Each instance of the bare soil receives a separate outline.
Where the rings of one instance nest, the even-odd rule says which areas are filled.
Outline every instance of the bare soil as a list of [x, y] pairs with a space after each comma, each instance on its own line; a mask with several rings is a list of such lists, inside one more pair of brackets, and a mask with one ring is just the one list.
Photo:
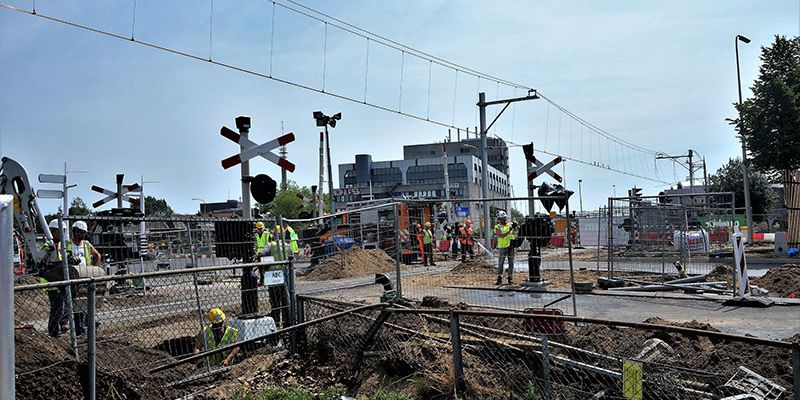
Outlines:
[[301, 280], [316, 281], [340, 279], [367, 275], [371, 274], [391, 271], [395, 270], [395, 261], [391, 258], [381, 249], [366, 249], [355, 248], [332, 256], [326, 259], [319, 265], [304, 276], [299, 278]]
[[[83, 399], [82, 382], [86, 382], [85, 365], [75, 361], [71, 355], [68, 343], [63, 339], [52, 338], [43, 333], [30, 329], [18, 329], [15, 333], [16, 396], [20, 399], [40, 399], [44, 398]], [[97, 398], [135, 399], [155, 399], [179, 397], [181, 392], [167, 385], [189, 376], [189, 367], [180, 367], [154, 375], [147, 372], [155, 361], [166, 362], [173, 359], [169, 354], [159, 351], [138, 347], [125, 342], [111, 341], [98, 341], [97, 378]]]
[[770, 291], [770, 293], [778, 294], [782, 297], [795, 297], [800, 296], [800, 265], [795, 265], [787, 264], [779, 267], [769, 269], [762, 277], [752, 278], [752, 283], [757, 286], [762, 287]]

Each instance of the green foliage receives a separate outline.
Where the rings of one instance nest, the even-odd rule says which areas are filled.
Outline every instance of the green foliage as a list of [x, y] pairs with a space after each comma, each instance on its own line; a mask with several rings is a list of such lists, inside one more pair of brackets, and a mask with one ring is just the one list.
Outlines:
[[235, 400], [340, 400], [345, 391], [341, 388], [331, 387], [323, 390], [315, 396], [308, 390], [301, 388], [290, 388], [272, 387], [267, 388], [256, 394], [246, 394], [238, 393], [231, 397]]
[[511, 220], [520, 222], [524, 219], [524, 215], [520, 211], [515, 208], [511, 208], [510, 212]]
[[346, 395], [345, 389], [334, 387], [330, 387], [323, 390], [317, 394], [317, 400], [341, 400], [342, 396]]
[[68, 215], [78, 216], [82, 216], [93, 215], [94, 213], [86, 204], [80, 197], [75, 197], [72, 201], [68, 211]]
[[417, 398], [426, 399], [431, 398], [437, 395], [441, 395], [443, 393], [436, 388], [430, 378], [426, 376], [418, 376], [412, 379], [412, 384], [414, 388], [414, 392]]
[[[270, 212], [274, 217], [281, 216], [287, 218], [298, 218], [298, 214], [302, 211], [309, 212], [313, 214], [316, 206], [313, 202], [313, 197], [310, 187], [299, 187], [295, 181], [288, 180], [286, 185], [282, 187], [272, 202], [265, 205], [260, 205], [260, 209], [262, 213]], [[323, 199], [326, 211], [330, 209], [330, 197], [324, 194]], [[305, 203], [304, 209], [298, 209], [299, 206]], [[303, 199], [299, 198], [298, 194], [302, 195]]]
[[390, 390], [384, 389], [379, 389], [369, 400], [416, 400], [413, 396], [397, 391]]
[[173, 210], [164, 199], [158, 199], [152, 196], [145, 196], [145, 215], [150, 216], [169, 217], [175, 214]]
[[[742, 166], [740, 158], [731, 159], [713, 174], [709, 176], [709, 191], [716, 192], [734, 192], [737, 208], [744, 207], [744, 196]], [[777, 197], [770, 187], [770, 181], [767, 175], [755, 171], [751, 168], [748, 172], [751, 196], [751, 204], [755, 220], [763, 219], [763, 215], [767, 214], [777, 200]]]
[[745, 137], [747, 148], [750, 154], [748, 164], [762, 171], [779, 171], [799, 169], [800, 165], [800, 124], [800, 38], [796, 37], [791, 39], [777, 35], [771, 47], [761, 47], [761, 64], [758, 77], [752, 86], [753, 96], [736, 107], [740, 117], [729, 121], [732, 125], [741, 126], [741, 134]]
[[538, 386], [533, 382], [528, 382], [525, 391], [523, 398], [526, 400], [539, 400], [541, 399], [541, 395], [540, 395]]

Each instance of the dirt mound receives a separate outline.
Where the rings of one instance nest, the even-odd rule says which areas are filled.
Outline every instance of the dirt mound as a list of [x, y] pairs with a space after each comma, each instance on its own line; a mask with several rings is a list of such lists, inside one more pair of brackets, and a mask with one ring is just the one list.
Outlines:
[[708, 273], [706, 277], [706, 281], [725, 281], [730, 289], [734, 287], [734, 271], [732, 266], [726, 265], [717, 265], [712, 271]]
[[420, 305], [425, 308], [446, 309], [455, 308], [464, 310], [468, 308], [467, 304], [462, 302], [452, 304], [445, 299], [435, 296], [424, 296], [422, 300]]
[[782, 297], [800, 296], [800, 265], [794, 265], [789, 264], [774, 268], [769, 269], [764, 276], [751, 279], [752, 284], [770, 291], [770, 293], [778, 294]]
[[388, 256], [382, 249], [366, 249], [355, 248], [335, 255], [328, 258], [302, 278], [313, 281], [339, 279], [361, 276], [377, 273], [392, 271], [395, 269], [395, 261]]
[[681, 327], [708, 331], [715, 332], [721, 332], [708, 323], [701, 322], [696, 320], [694, 320], [687, 322], [673, 322], [663, 319], [659, 317], [650, 317], [642, 322], [659, 325], [668, 325]]
[[479, 257], [480, 258], [470, 259], [460, 263], [451, 270], [452, 273], [464, 274], [469, 273], [492, 273], [496, 272], [496, 268], [490, 265], [485, 258]]
[[[35, 399], [46, 398], [83, 399], [83, 385], [86, 381], [87, 372], [83, 356], [79, 362], [74, 359], [66, 339], [52, 338], [41, 332], [29, 329], [18, 329], [15, 333], [15, 353], [16, 393], [18, 399]], [[167, 386], [193, 374], [189, 367], [178, 368], [154, 375], [147, 370], [157, 362], [166, 362], [172, 359], [167, 353], [139, 347], [126, 343], [110, 340], [98, 342], [97, 375], [97, 398], [155, 399], [180, 397], [181, 391]]]

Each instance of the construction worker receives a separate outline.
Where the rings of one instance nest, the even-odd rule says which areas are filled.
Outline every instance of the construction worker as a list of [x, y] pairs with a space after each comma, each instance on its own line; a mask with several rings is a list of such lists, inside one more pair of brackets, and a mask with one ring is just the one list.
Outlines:
[[422, 231], [423, 257], [423, 265], [428, 267], [429, 263], [432, 266], [436, 266], [436, 265], [433, 259], [433, 239], [434, 237], [431, 228], [431, 223], [426, 221], [425, 227]]
[[[238, 329], [228, 326], [225, 314], [220, 308], [214, 308], [208, 311], [207, 316], [210, 323], [205, 325], [197, 337], [195, 343], [194, 354], [198, 354], [203, 350], [207, 351], [235, 343], [238, 341]], [[238, 347], [232, 350], [223, 359], [223, 354], [219, 353], [212, 355], [207, 358], [211, 366], [226, 366], [230, 364], [239, 351]]]
[[460, 225], [458, 222], [454, 222], [451, 226], [451, 228], [448, 232], [451, 245], [451, 249], [453, 260], [457, 260], [459, 249], [459, 245], [458, 234], [460, 229]]
[[474, 252], [473, 248], [474, 244], [474, 237], [473, 239], [474, 232], [471, 226], [471, 220], [467, 219], [465, 222], [464, 226], [459, 229], [459, 233], [458, 238], [460, 243], [461, 249], [461, 262], [465, 262], [467, 253], [471, 254], [470, 255], [470, 259], [474, 259]]
[[[289, 256], [294, 257], [299, 253], [298, 236], [292, 227], [285, 223], [283, 223], [284, 231], [284, 243], [288, 242], [291, 250]], [[276, 231], [280, 233], [281, 229], [280, 226], [276, 226]]]
[[70, 264], [78, 266], [99, 266], [101, 261], [101, 255], [88, 240], [88, 227], [86, 222], [78, 220], [72, 226], [72, 232], [70, 240], [67, 244], [67, 248], [68, 258], [70, 255], [72, 260]]
[[[58, 337], [62, 332], [67, 330], [68, 317], [64, 310], [65, 300], [65, 288], [48, 288], [44, 290], [48, 297], [49, 305], [48, 334], [52, 337]], [[57, 260], [51, 260], [51, 252], [49, 252], [46, 258], [43, 269], [39, 271], [38, 279], [40, 283], [48, 283], [63, 280], [63, 266], [61, 263], [62, 259], [59, 251]], [[43, 242], [39, 245], [40, 250], [51, 249], [60, 249], [61, 237], [61, 230], [57, 219], [52, 219], [49, 224], [49, 229], [54, 242], [47, 241]], [[66, 231], [66, 223], [62, 222], [61, 227]]]
[[507, 257], [508, 260], [508, 276], [507, 280], [508, 284], [513, 284], [514, 258], [514, 247], [512, 243], [516, 236], [516, 228], [509, 224], [506, 212], [501, 210], [497, 216], [499, 222], [494, 226], [494, 233], [497, 239], [497, 247], [499, 251], [496, 286], [502, 284], [502, 279], [504, 262]]
[[269, 255], [269, 244], [272, 240], [272, 236], [269, 231], [265, 230], [265, 224], [259, 220], [255, 225], [256, 229], [255, 242], [255, 250], [256, 256]]
[[422, 226], [418, 223], [416, 223], [415, 226], [415, 232], [414, 230], [416, 246], [418, 247], [419, 253], [421, 258], [424, 257], [424, 252], [422, 240]]

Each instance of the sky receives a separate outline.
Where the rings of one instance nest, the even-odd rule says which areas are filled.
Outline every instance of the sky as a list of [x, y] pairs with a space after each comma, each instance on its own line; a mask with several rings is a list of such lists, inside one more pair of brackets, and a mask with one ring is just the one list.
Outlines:
[[[356, 99], [348, 101], [267, 78], [91, 32], [0, 7], [0, 154], [23, 163], [36, 189], [48, 188], [34, 181], [40, 173], [63, 173], [65, 161], [70, 171], [69, 181], [79, 185], [69, 192], [91, 203], [105, 196], [90, 190], [93, 184], [113, 190], [115, 173], [124, 173], [129, 184], [144, 178], [146, 194], [165, 199], [178, 213], [196, 213], [199, 199], [210, 202], [240, 197], [239, 168], [223, 170], [219, 161], [238, 152], [236, 145], [219, 135], [220, 126], [234, 127], [236, 115], [252, 117], [251, 140], [261, 143], [291, 131], [297, 139], [288, 146], [288, 159], [298, 166], [289, 178], [309, 187], [318, 181], [318, 131], [311, 112], [342, 113], [342, 119], [330, 135], [336, 188], [336, 164], [354, 162], [354, 154], [371, 154], [374, 160], [401, 159], [403, 145], [443, 141], [448, 128], [425, 121], [430, 119], [465, 128], [477, 126], [477, 92], [485, 91], [489, 100], [524, 95], [524, 91], [481, 80], [390, 48], [282, 7], [289, 2], [241, 1], [87, 1], [37, 0], [34, 5], [39, 14], [60, 18], [288, 81]], [[344, 2], [296, 0], [302, 4], [363, 29], [463, 67], [535, 89], [594, 126], [640, 147], [675, 155], [693, 149], [706, 160], [710, 174], [742, 149], [726, 118], [733, 117], [737, 92], [734, 38], [740, 33], [753, 41], [739, 46], [744, 97], [758, 73], [760, 47], [769, 45], [776, 35], [796, 36], [800, 28], [799, 1], [509, 1], [497, 2], [463, 1]], [[676, 181], [685, 180], [686, 171], [645, 154], [610, 145], [541, 98], [511, 106], [489, 132], [516, 144], [534, 142], [536, 148], [583, 160], [594, 160], [652, 179], [647, 180], [567, 160], [558, 171], [576, 193], [579, 178], [584, 209], [595, 209], [635, 185], [654, 195]], [[516, 196], [526, 191], [522, 149], [511, 147], [511, 180]], [[260, 158], [251, 161], [251, 173], [281, 177], [278, 167]], [[422, 120], [366, 106], [361, 101], [419, 116]], [[44, 212], [56, 211], [60, 200], [40, 200]], [[0, 1], [30, 10], [32, 1]], [[577, 193], [571, 202], [573, 210], [580, 207]], [[491, 108], [487, 116], [492, 120], [499, 109]], [[536, 154], [546, 162], [553, 156]]]

